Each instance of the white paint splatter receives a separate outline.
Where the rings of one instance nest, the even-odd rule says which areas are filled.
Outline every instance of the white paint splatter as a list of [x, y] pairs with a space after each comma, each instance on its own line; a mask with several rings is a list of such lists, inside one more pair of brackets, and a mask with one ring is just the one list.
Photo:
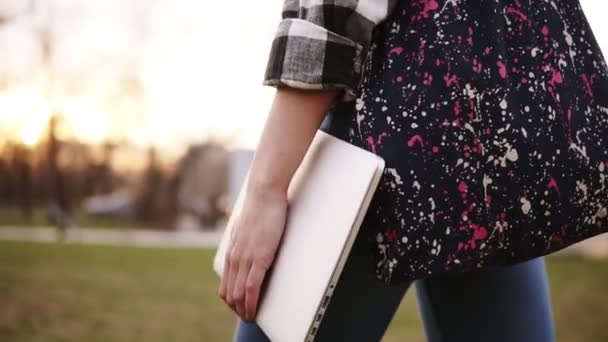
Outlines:
[[412, 185], [412, 187], [418, 189], [416, 190], [420, 190], [421, 187], [418, 181], [414, 181]]
[[531, 51], [531, 53], [532, 57], [536, 57], [539, 50], [539, 48], [538, 47], [534, 47]]
[[502, 109], [507, 109], [508, 105], [506, 99], [503, 99], [500, 103], [501, 110]]
[[483, 180], [484, 194], [487, 198], [487, 187], [488, 185], [493, 183], [493, 182], [492, 178], [491, 178], [485, 174], [484, 175]]
[[508, 149], [507, 150], [507, 151], [503, 157], [501, 157], [501, 161], [500, 163], [502, 167], [506, 167], [506, 160], [513, 162], [518, 160], [518, 151], [509, 144], [506, 144]]
[[364, 106], [364, 102], [362, 98], [357, 98], [356, 101], [355, 107], [357, 111], [361, 111], [362, 110]]
[[608, 209], [606, 207], [602, 207], [597, 211], [596, 216], [596, 217], [602, 219], [608, 217]]
[[401, 176], [400, 176], [395, 168], [387, 168], [387, 171], [394, 177], [396, 184], [400, 185], [404, 183], [403, 182]]
[[527, 215], [531, 210], [531, 202], [526, 199], [527, 198], [522, 197], [520, 200], [520, 201], [522, 204], [521, 208], [523, 213]]
[[585, 181], [578, 180], [576, 181], [577, 187], [575, 188], [579, 191], [582, 191], [585, 196], [586, 196], [588, 191], [588, 186], [583, 182]]

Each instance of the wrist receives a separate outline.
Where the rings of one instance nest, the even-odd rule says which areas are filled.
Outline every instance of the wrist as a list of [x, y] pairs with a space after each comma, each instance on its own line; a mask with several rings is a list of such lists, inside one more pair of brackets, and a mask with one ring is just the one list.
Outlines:
[[249, 184], [247, 188], [247, 192], [248, 196], [254, 197], [260, 199], [265, 199], [286, 200], [287, 196], [287, 192], [288, 184], [285, 182], [281, 182], [276, 179], [268, 179], [264, 177], [260, 177], [252, 174], [249, 180]]

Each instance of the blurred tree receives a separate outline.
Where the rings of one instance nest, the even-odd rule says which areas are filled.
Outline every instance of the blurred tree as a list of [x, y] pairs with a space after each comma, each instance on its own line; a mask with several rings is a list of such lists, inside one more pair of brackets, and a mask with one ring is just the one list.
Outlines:
[[67, 215], [70, 215], [71, 211], [71, 204], [69, 200], [67, 185], [65, 181], [58, 163], [58, 158], [61, 146], [61, 143], [57, 137], [56, 132], [58, 120], [58, 116], [54, 114], [49, 122], [48, 153], [48, 158], [50, 178], [51, 194], [51, 200], [57, 208]]
[[1, 200], [4, 205], [8, 205], [12, 204], [14, 200], [15, 188], [14, 174], [13, 161], [12, 155], [14, 154], [14, 142], [6, 142], [2, 149], [2, 154], [0, 154], [1, 159], [0, 166], [0, 192]]
[[17, 193], [18, 201], [22, 216], [26, 223], [31, 223], [33, 214], [32, 182], [31, 158], [29, 149], [22, 145], [15, 150], [13, 157], [13, 167], [17, 174]]
[[162, 181], [162, 174], [157, 159], [157, 153], [155, 147], [150, 147], [148, 150], [148, 165], [143, 176], [143, 181], [140, 185], [136, 202], [136, 215], [137, 219], [147, 223], [151, 223], [155, 221], [156, 217], [156, 201]]

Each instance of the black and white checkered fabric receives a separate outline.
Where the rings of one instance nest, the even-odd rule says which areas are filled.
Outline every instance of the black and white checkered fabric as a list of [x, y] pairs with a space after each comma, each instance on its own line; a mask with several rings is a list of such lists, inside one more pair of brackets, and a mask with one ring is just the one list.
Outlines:
[[303, 89], [343, 89], [341, 100], [346, 101], [354, 100], [354, 90], [360, 85], [363, 63], [366, 56], [373, 29], [390, 14], [398, 0], [285, 0], [282, 12], [282, 18], [272, 45], [267, 65], [263, 84], [273, 86], [283, 85]]

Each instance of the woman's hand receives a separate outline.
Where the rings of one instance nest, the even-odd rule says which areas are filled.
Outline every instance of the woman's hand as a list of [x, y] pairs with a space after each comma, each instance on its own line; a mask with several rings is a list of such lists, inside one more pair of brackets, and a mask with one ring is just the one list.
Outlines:
[[256, 315], [261, 286], [265, 275], [273, 261], [285, 227], [287, 204], [287, 189], [292, 177], [303, 158], [327, 111], [334, 102], [340, 90], [305, 90], [280, 87], [276, 92], [272, 106], [252, 162], [249, 183], [242, 209], [235, 218], [232, 237], [219, 290], [220, 297], [245, 321], [253, 321]]
[[231, 240], [226, 256], [224, 271], [219, 292], [221, 297], [243, 321], [253, 321], [257, 311], [261, 286], [267, 272], [273, 263], [285, 226], [287, 207], [287, 198], [285, 193], [258, 191], [254, 189], [247, 192], [243, 209], [234, 222]]

